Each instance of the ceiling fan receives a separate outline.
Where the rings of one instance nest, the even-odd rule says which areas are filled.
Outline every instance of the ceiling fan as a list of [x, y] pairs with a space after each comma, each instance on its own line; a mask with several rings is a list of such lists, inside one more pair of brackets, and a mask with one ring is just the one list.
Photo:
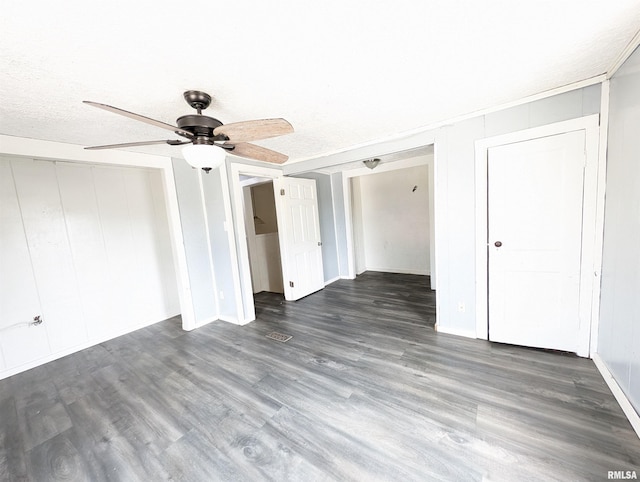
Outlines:
[[200, 91], [190, 90], [183, 93], [186, 102], [198, 113], [181, 116], [176, 121], [177, 126], [172, 125], [108, 105], [89, 101], [82, 101], [89, 105], [158, 127], [171, 131], [186, 139], [182, 140], [164, 140], [135, 142], [87, 147], [85, 149], [94, 150], [162, 144], [175, 146], [184, 145], [182, 152], [186, 160], [193, 166], [207, 171], [222, 164], [227, 153], [250, 159], [279, 164], [286, 162], [289, 157], [281, 153], [247, 142], [280, 136], [294, 132], [290, 123], [281, 118], [255, 120], [225, 124], [215, 118], [203, 115], [202, 110], [208, 109], [212, 99], [210, 95]]

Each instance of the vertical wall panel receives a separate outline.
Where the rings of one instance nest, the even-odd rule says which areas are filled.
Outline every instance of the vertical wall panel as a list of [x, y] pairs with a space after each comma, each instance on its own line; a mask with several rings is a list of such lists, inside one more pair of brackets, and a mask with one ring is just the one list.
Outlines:
[[[161, 301], [164, 313], [180, 313], [180, 300], [178, 294], [178, 285], [176, 268], [172, 258], [173, 253], [167, 208], [165, 201], [164, 184], [162, 173], [158, 170], [152, 170], [148, 172], [151, 188], [151, 195], [153, 199], [155, 235], [152, 240], [153, 244], [161, 262], [159, 267], [160, 277], [162, 281], [163, 296]], [[167, 259], [171, 254], [171, 260]]]
[[206, 210], [205, 214], [208, 222], [211, 248], [213, 255], [214, 272], [218, 291], [224, 294], [219, 299], [220, 316], [233, 320], [237, 320], [239, 316], [236, 300], [236, 296], [242, 296], [238, 288], [236, 292], [236, 284], [233, 271], [236, 260], [232, 258], [232, 253], [226, 226], [231, 226], [231, 220], [227, 221], [227, 216], [223, 194], [222, 182], [228, 183], [226, 178], [222, 178], [221, 169], [215, 169], [206, 174], [202, 173], [203, 192], [206, 205]]
[[640, 59], [640, 51], [636, 50], [611, 79], [605, 214], [599, 336], [597, 351], [619, 385], [635, 408], [640, 414], [640, 299], [637, 295], [640, 291], [640, 162]]
[[198, 172], [181, 159], [173, 159], [173, 165], [180, 215], [193, 307], [196, 324], [219, 318], [216, 304], [214, 279], [209, 252], [204, 210]]
[[121, 330], [130, 324], [136, 323], [136, 319], [133, 315], [136, 309], [135, 297], [136, 293], [136, 286], [131, 272], [137, 265], [134, 252], [131, 248], [133, 241], [127, 196], [122, 171], [107, 167], [95, 167], [94, 172], [94, 180], [98, 207], [104, 240], [104, 244], [109, 265], [109, 272], [108, 281], [110, 288], [110, 295], [114, 300], [118, 300], [120, 315], [111, 318], [109, 325], [106, 329], [108, 332]]
[[338, 268], [339, 276], [346, 277], [349, 272], [347, 237], [347, 229], [345, 215], [345, 207], [342, 174], [338, 172], [331, 175], [331, 189], [334, 203], [333, 210], [335, 226], [336, 248], [336, 252], [338, 263]]
[[30, 326], [26, 325], [35, 315], [42, 314], [39, 302], [37, 289], [25, 236], [20, 209], [14, 185], [14, 180], [9, 160], [0, 159], [0, 370], [17, 366], [27, 361], [45, 356], [50, 352], [45, 325]]
[[157, 319], [163, 307], [163, 284], [161, 262], [161, 255], [155, 242], [156, 232], [153, 198], [147, 170], [136, 170], [124, 178], [130, 217], [133, 243], [131, 248], [135, 256], [136, 268], [135, 273], [144, 273], [144, 278], [135, 275], [134, 315], [140, 320], [149, 320]]
[[87, 333], [83, 322], [76, 276], [65, 223], [54, 164], [47, 161], [18, 160], [12, 162], [17, 194], [21, 208], [24, 226], [41, 302], [42, 314], [47, 330], [51, 350], [55, 352], [70, 348], [87, 341]]
[[67, 163], [58, 163], [57, 170], [61, 199], [65, 214], [66, 225], [77, 277], [82, 309], [90, 339], [106, 337], [110, 331], [110, 322], [118, 313], [118, 306], [113, 306], [109, 279], [110, 275], [93, 179], [93, 167]]

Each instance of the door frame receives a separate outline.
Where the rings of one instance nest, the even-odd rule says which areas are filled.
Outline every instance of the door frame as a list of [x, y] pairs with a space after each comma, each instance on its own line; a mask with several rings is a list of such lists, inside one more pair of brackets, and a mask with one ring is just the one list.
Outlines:
[[601, 265], [601, 244], [597, 240], [602, 237], [604, 225], [603, 213], [604, 199], [604, 181], [599, 174], [603, 172], [605, 160], [603, 156], [599, 156], [599, 114], [579, 118], [483, 139], [475, 141], [475, 182], [476, 290], [476, 338], [488, 340], [488, 258], [487, 241], [488, 219], [487, 205], [488, 183], [488, 154], [489, 148], [582, 130], [585, 130], [585, 161], [583, 207], [582, 242], [579, 315], [581, 320], [577, 354], [588, 357], [595, 350], [593, 333], [597, 333], [598, 311], [593, 301], [594, 297], [599, 298], [600, 285], [599, 281]]
[[409, 158], [388, 163], [383, 163], [374, 169], [364, 167], [342, 171], [342, 182], [344, 206], [345, 223], [347, 227], [346, 234], [347, 260], [348, 270], [347, 279], [356, 279], [356, 268], [353, 225], [353, 209], [351, 200], [352, 190], [351, 182], [352, 178], [382, 173], [407, 168], [422, 166], [426, 166], [428, 170], [429, 205], [430, 257], [430, 273], [431, 289], [437, 292], [436, 285], [437, 281], [435, 248], [436, 248], [435, 234], [436, 230], [435, 195], [436, 188], [435, 179], [435, 141], [424, 146], [434, 144], [434, 152], [432, 160], [423, 155], [417, 154]]
[[256, 319], [253, 289], [248, 249], [246, 241], [247, 235], [245, 225], [243, 188], [246, 184], [240, 180], [240, 175], [259, 178], [276, 179], [284, 176], [282, 169], [231, 162], [230, 167], [231, 201], [233, 216], [234, 230], [236, 234], [236, 247], [237, 259], [240, 276], [240, 291], [243, 309], [242, 318], [238, 320], [241, 325], [248, 323]]

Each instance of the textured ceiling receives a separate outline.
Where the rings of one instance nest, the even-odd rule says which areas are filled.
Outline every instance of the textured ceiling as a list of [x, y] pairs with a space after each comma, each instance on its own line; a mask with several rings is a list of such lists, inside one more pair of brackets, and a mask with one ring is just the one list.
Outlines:
[[[296, 133], [259, 143], [287, 154], [295, 162], [381, 139], [605, 73], [640, 28], [640, 0], [552, 0], [524, 1], [502, 0], [396, 0], [392, 3], [368, 0], [280, 0], [273, 2], [246, 0], [195, 2], [116, 0], [93, 2], [70, 0], [60, 2], [0, 0], [0, 134], [87, 145], [173, 138], [165, 131], [81, 104], [83, 99], [106, 103], [173, 124], [178, 116], [193, 112], [181, 98], [184, 90], [197, 89], [210, 93], [215, 99], [207, 114], [226, 122], [281, 116], [293, 123]], [[136, 151], [179, 156], [179, 147], [155, 146]]]

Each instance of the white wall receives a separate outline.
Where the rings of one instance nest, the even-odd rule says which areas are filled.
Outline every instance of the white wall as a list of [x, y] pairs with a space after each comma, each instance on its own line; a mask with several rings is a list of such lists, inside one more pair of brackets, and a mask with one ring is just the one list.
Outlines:
[[[0, 193], [2, 208], [0, 235], [0, 378], [68, 353], [173, 316], [180, 312], [171, 245], [167, 242], [169, 229], [160, 173], [156, 170], [90, 165], [6, 157], [0, 159]], [[44, 322], [38, 326], [29, 326], [25, 323], [40, 314]]]
[[600, 325], [597, 351], [614, 378], [636, 410], [640, 414], [640, 296], [640, 194], [640, 74], [640, 51], [635, 51], [610, 81], [610, 93], [605, 220], [602, 275]]
[[426, 165], [361, 176], [353, 192], [354, 203], [353, 205], [354, 243], [356, 252], [365, 259], [361, 260], [356, 256], [356, 267], [364, 265], [365, 270], [425, 275], [430, 274], [429, 258], [428, 167]]

